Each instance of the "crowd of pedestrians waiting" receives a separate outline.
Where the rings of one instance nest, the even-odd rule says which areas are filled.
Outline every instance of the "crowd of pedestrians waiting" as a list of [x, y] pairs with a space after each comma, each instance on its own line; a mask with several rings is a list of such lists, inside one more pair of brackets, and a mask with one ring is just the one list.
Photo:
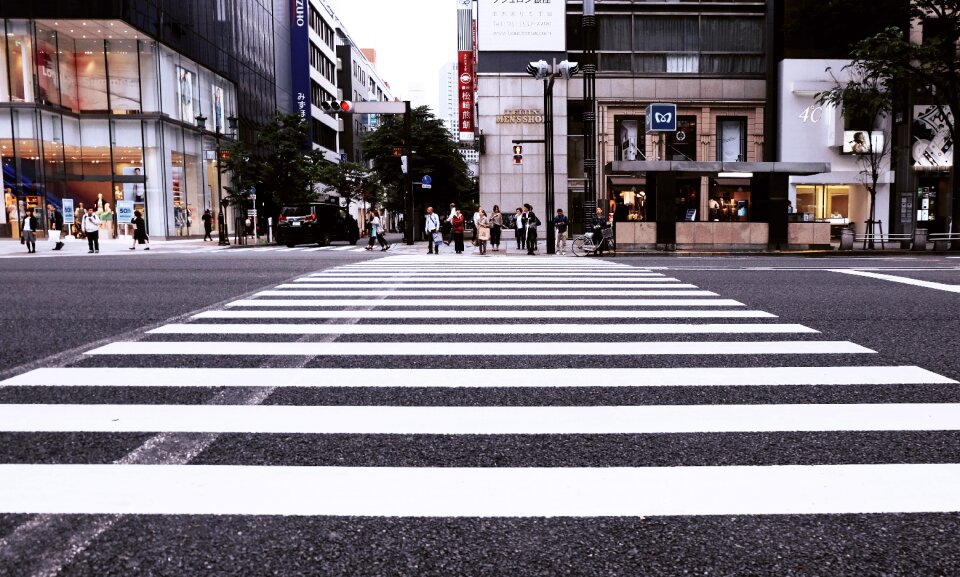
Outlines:
[[[484, 208], [477, 209], [472, 218], [471, 241], [481, 255], [487, 254], [488, 248], [495, 252], [500, 251], [501, 241], [505, 230], [513, 229], [517, 250], [525, 250], [529, 256], [535, 254], [539, 249], [538, 230], [544, 225], [529, 203], [515, 209], [512, 215], [502, 213], [499, 206], [494, 205], [489, 215]], [[452, 245], [456, 254], [461, 254], [465, 251], [466, 217], [454, 203], [450, 203], [448, 214], [442, 216], [436, 213], [432, 207], [427, 207], [424, 219], [424, 230], [428, 244], [428, 254], [439, 254], [441, 245]], [[570, 221], [562, 209], [558, 209], [552, 223], [556, 233], [556, 254], [566, 255]], [[598, 214], [593, 220], [595, 235], [599, 235], [602, 228], [606, 228], [609, 224], [598, 208]]]

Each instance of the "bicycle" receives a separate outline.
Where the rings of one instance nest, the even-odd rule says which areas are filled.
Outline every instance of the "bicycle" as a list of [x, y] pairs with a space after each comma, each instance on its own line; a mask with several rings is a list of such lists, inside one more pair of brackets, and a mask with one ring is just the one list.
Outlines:
[[614, 238], [614, 230], [610, 227], [601, 229], [602, 238], [599, 245], [593, 243], [593, 234], [584, 234], [575, 236], [572, 241], [572, 251], [575, 256], [583, 256], [596, 253], [602, 250], [607, 250], [611, 252], [616, 253]]

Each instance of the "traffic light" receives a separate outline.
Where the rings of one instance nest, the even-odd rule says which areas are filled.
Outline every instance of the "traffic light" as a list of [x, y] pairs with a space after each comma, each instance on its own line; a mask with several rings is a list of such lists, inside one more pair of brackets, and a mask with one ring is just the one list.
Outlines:
[[513, 159], [513, 163], [516, 165], [522, 165], [523, 163], [522, 149], [523, 149], [522, 145], [516, 144], [513, 147], [514, 156]]
[[353, 105], [351, 101], [333, 99], [335, 100], [321, 101], [320, 107], [323, 111], [330, 114], [345, 113], [351, 113], [353, 110]]

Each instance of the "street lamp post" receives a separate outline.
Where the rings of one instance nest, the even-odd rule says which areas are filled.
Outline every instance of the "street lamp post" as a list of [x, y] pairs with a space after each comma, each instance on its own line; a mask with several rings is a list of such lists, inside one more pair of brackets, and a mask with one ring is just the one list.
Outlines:
[[556, 76], [561, 76], [567, 80], [579, 71], [579, 64], [574, 62], [562, 61], [558, 64], [554, 58], [552, 65], [543, 60], [529, 63], [526, 71], [536, 79], [544, 81], [544, 108], [545, 202], [544, 209], [547, 222], [547, 232], [546, 236], [547, 254], [555, 254], [555, 234], [553, 224], [555, 198], [553, 104], [553, 87]]
[[[214, 133], [216, 144], [216, 159], [218, 210], [218, 233], [220, 246], [229, 246], [230, 244], [226, 228], [226, 221], [224, 212], [229, 203], [222, 198], [221, 165], [221, 135], [219, 123], [216, 125]], [[197, 125], [202, 133], [206, 132], [205, 125], [207, 119], [203, 114], [196, 116]], [[236, 129], [236, 118], [231, 116], [227, 119], [231, 129]]]

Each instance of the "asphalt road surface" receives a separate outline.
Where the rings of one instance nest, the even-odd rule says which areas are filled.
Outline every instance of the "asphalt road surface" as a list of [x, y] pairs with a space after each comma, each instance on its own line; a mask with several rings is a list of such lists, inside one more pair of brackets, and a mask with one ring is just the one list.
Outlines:
[[870, 259], [774, 257], [577, 259], [570, 257], [374, 254], [345, 251], [243, 251], [0, 259], [5, 297], [0, 326], [0, 575], [291, 575], [960, 576], [960, 259], [930, 255]]

